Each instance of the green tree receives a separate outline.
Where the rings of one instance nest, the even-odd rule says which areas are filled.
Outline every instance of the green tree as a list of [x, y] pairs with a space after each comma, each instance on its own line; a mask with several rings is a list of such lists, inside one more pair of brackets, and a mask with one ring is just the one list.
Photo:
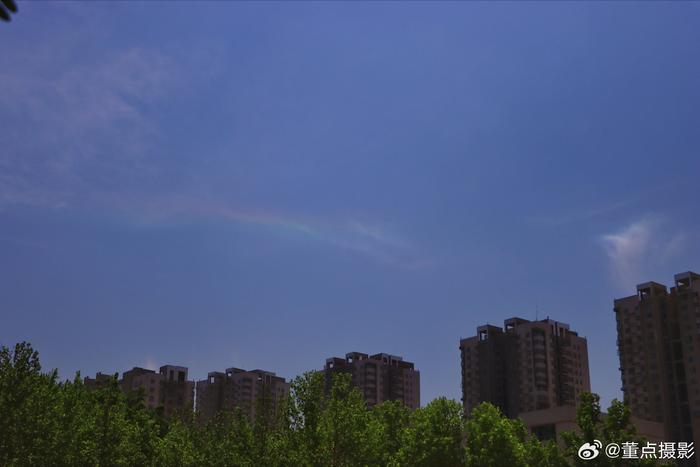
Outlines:
[[260, 456], [266, 451], [257, 447], [254, 430], [246, 414], [240, 408], [230, 412], [223, 412], [218, 414], [203, 427], [195, 424], [192, 429], [198, 430], [200, 443], [197, 447], [201, 452], [204, 465], [224, 465], [241, 466], [272, 465]]
[[276, 450], [280, 456], [284, 453], [283, 465], [323, 466], [322, 457], [319, 447], [321, 443], [320, 424], [326, 400], [324, 389], [325, 383], [323, 374], [319, 372], [308, 372], [294, 378], [291, 384], [289, 396], [283, 405], [283, 421], [277, 430], [276, 443]]
[[368, 430], [370, 418], [363, 396], [358, 390], [352, 386], [350, 374], [335, 374], [330, 394], [324, 405], [319, 422], [320, 446], [324, 464], [333, 467], [363, 465], [371, 462], [367, 455], [372, 451], [368, 447], [372, 446]]
[[0, 465], [6, 466], [23, 465], [50, 465], [53, 459], [52, 446], [56, 429], [56, 411], [58, 396], [56, 381], [57, 373], [42, 374], [38, 354], [26, 341], [15, 345], [13, 351], [4, 346], [0, 347]]
[[477, 467], [508, 467], [513, 466], [556, 467], [568, 465], [564, 457], [560, 452], [554, 442], [550, 441], [542, 442], [530, 434], [520, 419], [513, 420], [504, 416], [496, 406], [485, 402], [474, 408], [469, 419], [466, 423], [466, 465]]
[[[99, 389], [86, 388], [77, 373], [73, 381], [57, 382], [57, 372], [42, 373], [37, 352], [27, 343], [19, 343], [12, 349], [0, 347], [0, 466], [71, 465], [100, 466], [141, 465], [180, 466], [223, 465], [250, 467], [261, 465], [325, 467], [384, 466], [561, 466], [563, 460], [552, 443], [541, 443], [529, 435], [520, 421], [507, 420], [493, 405], [485, 404], [477, 407], [465, 426], [460, 403], [442, 398], [411, 412], [399, 402], [390, 400], [368, 409], [361, 393], [353, 387], [350, 374], [337, 374], [328, 388], [322, 372], [310, 372], [294, 379], [289, 396], [276, 414], [269, 393], [256, 402], [254, 421], [241, 410], [219, 414], [207, 423], [198, 422], [192, 410], [165, 417], [162, 410], [151, 411], [145, 407], [143, 390], [124, 394], [115, 376]], [[602, 419], [596, 397], [586, 396], [579, 414], [582, 435], [570, 434], [570, 443], [577, 446], [586, 438], [624, 442], [634, 435], [629, 422], [629, 412], [623, 404], [614, 403], [607, 418]]]
[[389, 465], [396, 462], [398, 454], [402, 445], [402, 436], [404, 431], [409, 427], [410, 421], [410, 411], [401, 401], [385, 401], [375, 406], [370, 413], [370, 421], [368, 426], [369, 440], [375, 442], [368, 442], [368, 447], [372, 452], [371, 457], [377, 461], [379, 465]]
[[535, 467], [568, 467], [570, 464], [557, 444], [551, 440], [541, 442], [535, 436], [531, 436], [524, 443], [526, 454], [526, 459], [527, 465]]
[[147, 463], [154, 457], [157, 446], [157, 426], [152, 416], [146, 413], [141, 395], [125, 395], [120, 388], [115, 377], [104, 387], [94, 391], [94, 397], [97, 403], [94, 434], [97, 444], [97, 463], [102, 466], [119, 465], [130, 465]]
[[401, 438], [401, 447], [396, 457], [396, 464], [403, 466], [419, 466], [450, 467], [465, 464], [465, 455], [462, 443], [463, 438], [462, 407], [458, 402], [441, 397], [430, 402], [427, 406], [417, 409], [411, 413], [409, 426], [403, 430]]
[[522, 424], [504, 417], [498, 408], [489, 403], [482, 403], [473, 409], [470, 419], [466, 423], [466, 449], [467, 465], [477, 467], [488, 467], [522, 465], [527, 465], [527, 452], [524, 444], [527, 434], [526, 430]]
[[154, 419], [146, 410], [139, 396], [127, 397], [120, 391], [115, 377], [105, 388], [95, 391], [85, 388], [78, 373], [74, 380], [58, 383], [56, 370], [46, 374], [42, 373], [38, 354], [28, 343], [18, 343], [12, 351], [6, 347], [0, 348], [0, 465], [96, 465], [100, 466], [146, 464], [152, 463], [157, 445], [157, 431]]
[[282, 414], [276, 411], [273, 399], [274, 395], [264, 381], [262, 381], [259, 395], [255, 403], [255, 414], [252, 426], [253, 440], [253, 456], [260, 463], [266, 465], [272, 465], [275, 461], [274, 457], [279, 454], [274, 452], [276, 439], [275, 432], [281, 422]]
[[[128, 456], [127, 463], [143, 465], [150, 463], [155, 457], [158, 445], [158, 434], [159, 426], [152, 413], [149, 412], [145, 404], [145, 395], [144, 391], [141, 387], [138, 391], [133, 391], [122, 398], [125, 432]], [[116, 390], [119, 391], [117, 384], [117, 377], [115, 374], [110, 385]], [[193, 419], [194, 415], [190, 410], [189, 418]]]
[[98, 439], [94, 436], [96, 427], [97, 402], [94, 394], [82, 383], [79, 372], [72, 382], [68, 381], [59, 385], [59, 396], [55, 413], [56, 419], [56, 429], [53, 434], [53, 465], [98, 465]]
[[155, 463], [160, 466], [177, 467], [206, 465], [201, 442], [198, 438], [200, 434], [198, 429], [192, 425], [184, 422], [175, 418], [169, 425], [167, 433], [159, 439]]
[[567, 455], [571, 458], [574, 465], [589, 466], [609, 466], [646, 465], [651, 466], [656, 465], [656, 459], [634, 459], [610, 458], [602, 451], [595, 459], [583, 460], [578, 455], [578, 450], [585, 443], [592, 443], [596, 440], [600, 441], [603, 451], [609, 443], [616, 443], [620, 445], [626, 442], [638, 442], [640, 447], [646, 445], [646, 440], [638, 436], [634, 427], [631, 422], [629, 407], [617, 400], [613, 400], [606, 416], [601, 413], [599, 395], [591, 393], [582, 393], [577, 415], [578, 432], [573, 431], [562, 434], [566, 445]]

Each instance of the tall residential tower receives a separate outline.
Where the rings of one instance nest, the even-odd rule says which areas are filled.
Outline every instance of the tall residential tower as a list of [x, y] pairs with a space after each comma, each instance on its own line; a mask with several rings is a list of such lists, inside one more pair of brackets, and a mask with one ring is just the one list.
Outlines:
[[371, 406], [387, 400], [398, 400], [403, 402], [405, 406], [414, 410], [420, 406], [420, 372], [414, 368], [414, 363], [404, 361], [401, 357], [383, 353], [372, 355], [356, 352], [347, 353], [345, 358], [332, 357], [327, 359], [324, 369], [327, 387], [331, 384], [333, 373], [351, 373], [353, 385], [361, 391], [367, 404]]
[[197, 412], [200, 418], [205, 421], [222, 411], [232, 411], [238, 408], [252, 420], [256, 418], [256, 411], [266, 404], [270, 415], [275, 414], [289, 392], [290, 385], [281, 377], [277, 376], [272, 372], [257, 369], [249, 371], [237, 368], [229, 368], [224, 372], [209, 372], [207, 380], [197, 381]]
[[506, 416], [514, 418], [526, 412], [539, 411], [564, 406], [576, 406], [580, 392], [590, 391], [587, 341], [570, 329], [568, 325], [550, 319], [531, 321], [515, 317], [505, 321], [505, 327], [486, 325], [477, 327], [477, 335], [460, 340], [462, 375], [462, 398], [466, 417], [480, 402], [489, 402], [499, 407]]
[[667, 441], [700, 442], [700, 275], [692, 271], [675, 275], [675, 286], [668, 291], [666, 286], [655, 282], [649, 282], [638, 285], [636, 295], [614, 300], [614, 310], [616, 314], [621, 377], [625, 402], [629, 404], [632, 414], [643, 419], [664, 423]]

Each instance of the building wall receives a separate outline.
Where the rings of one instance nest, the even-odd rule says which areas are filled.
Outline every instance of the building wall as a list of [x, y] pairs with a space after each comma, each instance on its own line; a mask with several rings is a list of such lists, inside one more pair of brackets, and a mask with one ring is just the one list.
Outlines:
[[205, 421], [222, 411], [232, 411], [239, 408], [252, 420], [257, 416], [257, 411], [261, 404], [269, 404], [268, 408], [271, 414], [276, 413], [289, 393], [290, 385], [285, 380], [274, 373], [258, 369], [250, 371], [234, 368], [229, 368], [224, 373], [216, 372], [209, 373], [208, 379], [197, 382], [197, 411], [201, 420]]
[[506, 395], [508, 391], [506, 387], [506, 365], [508, 361], [504, 356], [507, 344], [506, 339], [501, 328], [494, 326], [480, 326], [477, 330], [477, 336], [461, 340], [460, 345], [462, 360], [462, 398], [465, 409], [465, 414], [470, 414], [472, 409], [482, 402], [489, 402], [500, 408], [505, 413], [510, 413], [512, 409]]
[[165, 365], [160, 368], [161, 381], [160, 388], [160, 404], [163, 408], [165, 416], [171, 416], [183, 410], [193, 410], [194, 406], [194, 392], [195, 386], [194, 382], [187, 379], [188, 371], [186, 367], [170, 365]]
[[83, 384], [89, 389], [99, 389], [107, 386], [109, 383], [115, 376], [98, 372], [95, 378], [85, 377], [83, 380]]
[[161, 396], [161, 390], [162, 378], [160, 374], [151, 370], [136, 367], [131, 370], [124, 372], [120, 383], [122, 390], [126, 393], [143, 388], [144, 396], [144, 402], [147, 407], [154, 409], [162, 405]]
[[[571, 405], [564, 405], [547, 409], [521, 413], [519, 417], [531, 433], [542, 440], [555, 440], [560, 447], [564, 448], [564, 443], [561, 435], [565, 432], [572, 431], [580, 432], [576, 420], [576, 407]], [[638, 436], [643, 437], [648, 441], [652, 443], [658, 443], [664, 441], [664, 429], [663, 424], [640, 419], [636, 417], [632, 417], [631, 422], [635, 429]], [[606, 414], [602, 414], [601, 418], [605, 420]]]
[[347, 373], [351, 375], [352, 383], [363, 395], [366, 403], [370, 406], [389, 400], [399, 400], [407, 407], [414, 409], [420, 407], [420, 373], [414, 367], [413, 363], [405, 361], [400, 357], [384, 353], [372, 355], [356, 352], [350, 352], [343, 358], [333, 357], [326, 360], [324, 370], [327, 388], [331, 387], [333, 375], [339, 373]]
[[623, 391], [625, 402], [629, 404], [632, 414], [642, 419], [664, 424], [667, 440], [700, 442], [700, 290], [700, 276], [692, 271], [675, 275], [675, 285], [670, 291], [662, 284], [651, 282], [638, 285], [636, 295], [615, 300], [614, 305], [618, 334], [618, 349]]
[[552, 320], [529, 321], [521, 318], [512, 318], [505, 321], [503, 328], [491, 325], [477, 327], [477, 335], [460, 340], [462, 375], [462, 397], [466, 417], [480, 402], [489, 402], [499, 407], [506, 416], [514, 418], [523, 412], [542, 410], [564, 405], [577, 405], [580, 393], [590, 391], [590, 381], [586, 339], [579, 336], [565, 324]]
[[179, 366], [167, 365], [160, 368], [158, 373], [153, 370], [136, 367], [123, 373], [122, 378], [119, 382], [122, 391], [126, 393], [136, 390], [142, 389], [144, 394], [144, 404], [151, 409], [162, 408], [166, 416], [171, 416], [180, 411], [193, 410], [194, 394], [194, 382], [187, 380], [188, 368]]
[[223, 407], [223, 403], [225, 380], [225, 373], [219, 372], [210, 372], [205, 380], [196, 381], [196, 402], [195, 409], [199, 417], [204, 420], [212, 418]]

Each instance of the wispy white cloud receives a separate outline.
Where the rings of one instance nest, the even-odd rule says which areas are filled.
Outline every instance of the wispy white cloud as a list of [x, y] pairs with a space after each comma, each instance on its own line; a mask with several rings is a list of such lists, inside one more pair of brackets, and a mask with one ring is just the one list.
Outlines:
[[618, 232], [605, 235], [602, 238], [603, 245], [609, 260], [613, 275], [623, 285], [633, 284], [640, 281], [641, 269], [644, 258], [648, 251], [652, 236], [653, 222], [646, 220], [642, 220], [631, 224]]
[[[297, 235], [326, 245], [363, 255], [381, 263], [410, 268], [424, 268], [432, 263], [416, 257], [416, 248], [385, 224], [354, 218], [330, 219], [255, 208], [249, 204], [240, 208], [225, 197], [217, 198], [215, 191], [204, 181], [206, 189], [184, 186], [174, 187], [171, 179], [165, 182], [169, 189], [159, 187], [162, 174], [179, 170], [173, 161], [167, 161], [159, 146], [163, 139], [156, 112], [161, 102], [188, 87], [188, 73], [177, 60], [161, 51], [139, 47], [127, 47], [94, 57], [62, 53], [52, 54], [53, 50], [70, 50], [69, 43], [56, 47], [45, 44], [34, 48], [33, 52], [9, 58], [16, 66], [0, 68], [0, 114], [9, 137], [0, 153], [0, 206], [27, 205], [55, 208], [76, 207], [121, 212], [141, 221], [156, 223], [175, 219], [216, 218], [256, 226], [287, 236]], [[192, 60], [216, 63], [215, 55], [192, 51]], [[189, 179], [187, 174], [177, 174], [183, 179]], [[211, 192], [206, 198], [201, 192]]]
[[641, 191], [629, 195], [621, 199], [604, 203], [593, 205], [587, 207], [571, 208], [563, 212], [539, 216], [533, 218], [534, 221], [543, 222], [553, 227], [577, 223], [582, 223], [596, 219], [603, 218], [624, 209], [628, 209], [633, 205], [639, 204], [645, 200], [656, 197], [683, 182], [675, 183], [660, 183], [654, 186], [648, 187]]
[[623, 200], [624, 201], [615, 202], [600, 206], [580, 211], [574, 211], [555, 217], [547, 218], [548, 223], [554, 226], [564, 225], [579, 222], [584, 222], [619, 210], [631, 204], [634, 200], [633, 199]]
[[158, 52], [133, 48], [87, 63], [61, 62], [40, 53], [35, 60], [22, 66], [6, 67], [0, 70], [0, 86], [5, 90], [0, 96], [0, 111], [8, 138], [0, 155], [0, 204], [31, 204], [52, 205], [69, 202], [85, 193], [90, 187], [103, 185], [106, 180], [117, 183], [148, 174], [148, 163], [144, 157], [157, 139], [157, 126], [147, 117], [146, 108], [169, 88], [174, 64]]
[[649, 279], [656, 269], [662, 267], [676, 256], [684, 248], [686, 236], [681, 232], [667, 233], [662, 228], [665, 224], [662, 219], [655, 217], [647, 217], [640, 220], [633, 222], [616, 232], [603, 235], [601, 241], [609, 262], [611, 273], [617, 285], [631, 291], [635, 285]]
[[384, 228], [378, 226], [355, 220], [348, 223], [350, 229], [357, 234], [361, 236], [383, 244], [390, 245], [394, 247], [410, 247], [409, 243], [404, 239], [398, 237], [390, 233]]
[[253, 226], [291, 241], [295, 239], [306, 239], [318, 243], [365, 256], [380, 263], [399, 268], [413, 270], [430, 268], [435, 265], [434, 260], [424, 257], [416, 246], [389, 227], [386, 223], [352, 219], [321, 218], [277, 212], [273, 210], [237, 208], [216, 199], [185, 195], [166, 196], [131, 199], [122, 197], [114, 203], [121, 203], [122, 210], [130, 215], [135, 215], [140, 222], [154, 223], [158, 224], [172, 220], [203, 218], [225, 220], [239, 224]]

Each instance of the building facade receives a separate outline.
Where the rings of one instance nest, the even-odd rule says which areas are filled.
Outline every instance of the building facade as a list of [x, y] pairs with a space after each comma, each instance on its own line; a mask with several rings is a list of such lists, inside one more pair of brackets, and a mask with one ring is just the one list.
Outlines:
[[160, 394], [161, 379], [160, 375], [153, 370], [137, 367], [135, 367], [130, 370], [124, 372], [120, 381], [120, 385], [123, 392], [128, 393], [137, 390], [142, 389], [144, 394], [144, 402], [148, 408], [155, 409], [161, 405]]
[[614, 301], [618, 335], [618, 349], [624, 398], [634, 416], [647, 420], [663, 423], [668, 441], [700, 442], [700, 275], [692, 271], [674, 275], [675, 286], [668, 290], [666, 286], [655, 282], [648, 282], [637, 286], [637, 294]]
[[401, 357], [383, 353], [372, 355], [356, 352], [347, 353], [345, 358], [333, 357], [327, 359], [324, 369], [327, 388], [331, 387], [333, 375], [339, 373], [349, 373], [352, 378], [352, 384], [361, 391], [367, 404], [373, 406], [386, 400], [399, 400], [407, 407], [413, 409], [420, 407], [420, 372], [414, 368], [414, 364], [406, 361]]
[[515, 317], [505, 321], [505, 327], [486, 325], [478, 326], [476, 336], [460, 339], [462, 377], [462, 398], [465, 416], [469, 415], [474, 407], [483, 402], [489, 402], [499, 407], [506, 416], [515, 418], [526, 412], [538, 411], [563, 406], [576, 406], [581, 392], [590, 392], [590, 380], [586, 339], [570, 329], [569, 325], [549, 319], [533, 321]]
[[160, 367], [159, 373], [161, 382], [160, 385], [160, 404], [163, 408], [164, 414], [167, 417], [184, 410], [189, 411], [194, 410], [195, 382], [188, 380], [188, 368], [180, 366], [168, 365]]
[[142, 389], [144, 394], [144, 402], [147, 407], [154, 409], [161, 407], [165, 416], [170, 416], [180, 411], [193, 409], [194, 395], [194, 382], [187, 379], [188, 371], [186, 367], [170, 365], [161, 366], [159, 372], [153, 370], [136, 367], [123, 373], [122, 378], [119, 382], [122, 390], [126, 393], [136, 390]]
[[111, 375], [100, 372], [98, 372], [95, 378], [85, 377], [83, 380], [83, 384], [89, 389], [100, 389], [105, 387], [109, 385], [112, 380], [116, 379], [116, 375]]
[[[570, 405], [566, 405], [540, 410], [521, 413], [519, 417], [530, 432], [542, 441], [549, 440], [555, 441], [561, 449], [566, 447], [562, 434], [568, 432], [580, 432], [577, 422], [577, 407]], [[637, 434], [652, 443], [659, 443], [665, 441], [663, 424], [646, 420], [631, 416], [630, 421]], [[601, 417], [603, 421], [608, 415], [602, 412]]]
[[239, 408], [253, 421], [257, 415], [257, 411], [263, 407], [271, 414], [276, 414], [289, 392], [290, 384], [283, 378], [275, 375], [275, 373], [258, 369], [249, 371], [237, 368], [229, 368], [224, 372], [209, 372], [207, 379], [197, 382], [196, 410], [200, 420], [205, 421], [211, 418], [221, 411], [232, 411]]

